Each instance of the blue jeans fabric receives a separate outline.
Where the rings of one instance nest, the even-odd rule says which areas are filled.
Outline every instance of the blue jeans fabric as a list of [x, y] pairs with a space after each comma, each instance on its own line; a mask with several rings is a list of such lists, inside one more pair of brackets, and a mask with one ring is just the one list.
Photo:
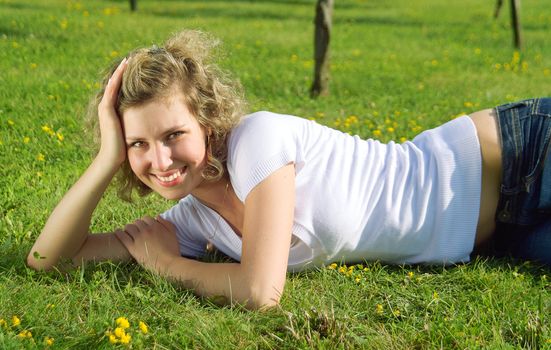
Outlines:
[[511, 103], [496, 107], [496, 111], [502, 146], [502, 180], [500, 197], [496, 214], [495, 252], [497, 256], [510, 255], [517, 258], [539, 261], [551, 267], [551, 98], [540, 98]]

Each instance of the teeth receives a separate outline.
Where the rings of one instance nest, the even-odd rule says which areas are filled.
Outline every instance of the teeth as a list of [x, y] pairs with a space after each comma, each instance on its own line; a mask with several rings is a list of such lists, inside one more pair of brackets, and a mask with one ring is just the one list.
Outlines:
[[157, 176], [161, 181], [165, 182], [169, 182], [174, 180], [181, 175], [181, 173], [179, 169], [177, 172], [167, 177]]

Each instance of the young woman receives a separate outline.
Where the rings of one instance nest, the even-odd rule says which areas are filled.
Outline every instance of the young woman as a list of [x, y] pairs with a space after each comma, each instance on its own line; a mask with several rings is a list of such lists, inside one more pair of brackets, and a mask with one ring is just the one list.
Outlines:
[[[224, 296], [227, 302], [237, 302], [255, 308], [277, 304], [283, 291], [287, 272], [339, 261], [379, 260], [390, 263], [417, 263], [450, 264], [468, 261], [472, 251], [489, 243], [502, 252], [551, 264], [551, 167], [550, 163], [551, 99], [528, 100], [474, 113], [418, 135], [412, 142], [382, 144], [374, 140], [363, 140], [297, 117], [260, 112], [242, 118], [242, 101], [238, 88], [207, 59], [210, 43], [201, 32], [185, 31], [170, 38], [163, 47], [135, 50], [109, 73], [93, 108], [101, 135], [100, 150], [90, 166], [56, 206], [30, 253], [27, 264], [36, 269], [49, 269], [70, 258], [75, 264], [108, 259], [116, 261], [134, 260], [143, 266], [205, 296]], [[167, 199], [180, 200], [174, 207], [159, 216], [141, 218], [111, 233], [89, 234], [90, 217], [116, 172], [122, 173], [121, 194], [128, 199], [135, 188], [141, 195], [154, 191]], [[199, 260], [211, 244], [238, 262], [232, 263], [204, 263]]]

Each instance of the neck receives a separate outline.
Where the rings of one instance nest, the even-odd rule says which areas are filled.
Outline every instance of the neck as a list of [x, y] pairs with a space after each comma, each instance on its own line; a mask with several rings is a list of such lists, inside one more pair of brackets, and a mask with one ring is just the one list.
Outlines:
[[224, 207], [228, 205], [229, 201], [229, 193], [232, 189], [229, 179], [225, 177], [215, 182], [208, 183], [192, 192], [191, 194], [197, 199], [205, 205], [214, 210], [220, 212]]

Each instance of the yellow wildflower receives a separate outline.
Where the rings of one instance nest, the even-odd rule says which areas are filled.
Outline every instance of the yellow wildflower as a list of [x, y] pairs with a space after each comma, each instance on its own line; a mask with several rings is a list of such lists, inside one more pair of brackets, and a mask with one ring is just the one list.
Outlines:
[[119, 52], [115, 50], [114, 50], [110, 52], [110, 57], [115, 58], [119, 56]]
[[410, 271], [409, 273], [408, 271], [408, 275], [407, 273], [408, 278], [412, 279], [414, 276], [414, 272]]
[[37, 68], [37, 64], [35, 63], [31, 63], [30, 66], [31, 69], [36, 69]]
[[44, 345], [49, 346], [53, 345], [54, 341], [54, 338], [47, 336], [44, 339]]
[[361, 279], [359, 276], [355, 278], [355, 282], [358, 283], [362, 280]]
[[111, 344], [115, 344], [118, 343], [118, 340], [114, 334], [109, 334], [108, 337], [109, 337], [109, 341]]
[[142, 321], [140, 321], [139, 324], [140, 331], [144, 334], [147, 334], [148, 332], [148, 326]]
[[56, 135], [59, 141], [63, 141], [64, 140], [64, 136], [59, 132], [57, 132]]
[[15, 326], [19, 326], [21, 323], [21, 321], [17, 316], [13, 315], [12, 318], [12, 325]]
[[5, 328], [7, 327], [7, 323], [4, 319], [0, 319], [0, 327]]
[[66, 30], [68, 26], [68, 21], [65, 19], [64, 19], [60, 21], [59, 24], [62, 30]]
[[337, 266], [337, 264], [335, 263], [333, 263], [329, 265], [328, 268], [328, 269], [335, 270]]
[[49, 126], [47, 125], [43, 125], [41, 128], [44, 132], [49, 133], [51, 130]]
[[116, 319], [116, 325], [123, 329], [126, 329], [130, 327], [130, 322], [129, 324], [128, 318], [124, 317], [120, 317]]
[[45, 161], [45, 156], [41, 153], [39, 153], [36, 158], [38, 161]]
[[376, 312], [378, 315], [382, 315], [384, 311], [384, 309], [382, 305], [381, 304], [377, 304], [376, 307]]
[[102, 21], [98, 21], [97, 24], [98, 28], [103, 29], [104, 27], [104, 22]]
[[393, 315], [397, 317], [399, 317], [401, 314], [400, 310], [397, 309], [393, 311]]
[[382, 134], [381, 130], [377, 129], [375, 129], [374, 131], [373, 129], [373, 133], [372, 131], [374, 137], [380, 137]]
[[85, 10], [84, 12], [83, 10], [83, 15], [84, 17], [88, 17], [89, 15], [89, 11]]
[[123, 334], [125, 335], [121, 336], [119, 342], [123, 344], [129, 344], [131, 340], [131, 335], [129, 334]]
[[32, 338], [32, 334], [31, 332], [27, 330], [24, 330], [20, 332], [17, 336], [22, 339], [28, 338]]
[[439, 296], [437, 292], [435, 290], [433, 293], [433, 299], [439, 299]]
[[114, 331], [114, 335], [119, 338], [120, 338], [127, 333], [125, 331], [123, 328], [120, 327], [116, 327]]
[[15, 124], [13, 120], [9, 119], [7, 120], [9, 121], [7, 121], [10, 126], [13, 126]]
[[480, 53], [481, 55], [481, 49], [479, 48], [475, 48], [475, 51], [474, 49], [475, 54], [479, 55]]
[[19, 43], [15, 41], [12, 42], [12, 47], [14, 48], [18, 48], [19, 47]]
[[475, 105], [471, 102], [468, 101], [464, 103], [464, 106], [467, 108], [471, 108]]
[[24, 143], [27, 144], [30, 142], [30, 138], [28, 137], [24, 137], [23, 140]]
[[407, 138], [405, 137], [400, 137], [400, 142], [403, 143], [407, 141]]
[[387, 130], [387, 132], [392, 133], [394, 133], [395, 129], [392, 127], [388, 127]]

